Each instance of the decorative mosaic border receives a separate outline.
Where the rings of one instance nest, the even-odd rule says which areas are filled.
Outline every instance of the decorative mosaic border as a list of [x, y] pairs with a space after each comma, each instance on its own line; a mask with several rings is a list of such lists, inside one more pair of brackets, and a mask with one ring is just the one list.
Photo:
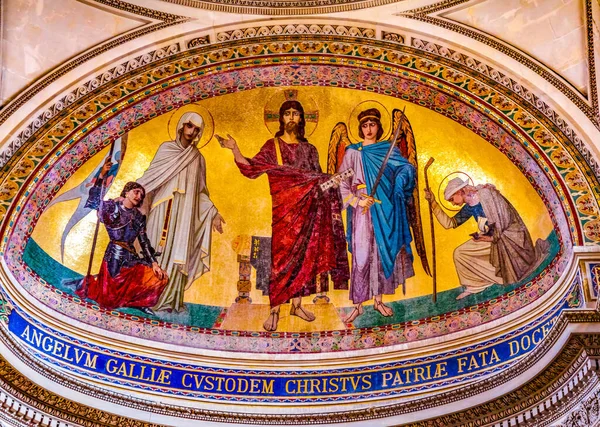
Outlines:
[[[414, 359], [408, 359], [380, 364], [373, 363], [367, 366], [330, 368], [329, 370], [317, 369], [278, 370], [274, 369], [243, 369], [203, 366], [155, 359], [121, 352], [96, 345], [61, 333], [36, 321], [24, 313], [20, 313], [10, 318], [9, 323], [16, 322], [20, 325], [9, 329], [18, 336], [23, 329], [23, 321], [47, 336], [54, 337], [67, 345], [82, 348], [94, 354], [102, 354], [108, 357], [165, 369], [208, 375], [234, 376], [246, 378], [293, 378], [298, 379], [324, 376], [377, 375], [384, 371], [391, 372], [407, 369], [417, 366], [434, 366], [439, 363], [450, 364], [452, 357], [479, 354], [492, 351], [502, 353], [501, 347], [506, 348], [508, 341], [523, 341], [523, 337], [535, 330], [545, 337], [563, 308], [567, 305], [565, 297], [551, 309], [531, 323], [497, 337], [469, 346]], [[218, 400], [236, 402], [264, 402], [286, 404], [308, 404], [341, 402], [390, 397], [415, 393], [422, 393], [436, 388], [454, 386], [493, 375], [509, 368], [520, 359], [533, 352], [539, 342], [528, 350], [502, 360], [497, 364], [484, 365], [473, 372], [470, 368], [463, 374], [454, 374], [436, 382], [415, 383], [401, 387], [389, 388], [375, 388], [369, 392], [343, 393], [335, 395], [298, 396], [238, 395], [208, 392], [204, 395], [200, 390], [182, 389], [174, 385], [167, 387], [156, 384], [145, 384], [120, 377], [116, 378], [108, 375], [100, 368], [83, 369], [40, 350], [28, 349], [38, 359], [67, 371], [110, 384], [166, 394], [206, 400]], [[576, 289], [579, 285], [576, 280], [571, 287]]]
[[[571, 306], [572, 294], [578, 294], [580, 286], [580, 281], [577, 276], [573, 281], [566, 295], [539, 317], [530, 323], [509, 331], [500, 336], [493, 337], [484, 342], [479, 342], [470, 346], [448, 351], [443, 354], [439, 353], [434, 355], [417, 357], [410, 360], [400, 360], [366, 367], [362, 366], [336, 369], [336, 373], [360, 373], [378, 370], [397, 368], [407, 365], [422, 364], [428, 362], [432, 362], [478, 349], [489, 348], [501, 342], [508, 341], [525, 332], [538, 328], [543, 324], [547, 323], [560, 314], [560, 311], [566, 308], [581, 308], [579, 304]], [[86, 341], [74, 338], [67, 334], [56, 330], [42, 323], [19, 309], [18, 315], [37, 328], [51, 335], [88, 349], [100, 352], [110, 351], [110, 354], [123, 358], [131, 354], [108, 349], [99, 345]], [[229, 369], [230, 373], [251, 375], [262, 374], [282, 374], [283, 372], [275, 370], [270, 370], [258, 369]], [[306, 370], [285, 371], [286, 375], [304, 374], [309, 375], [317, 375], [323, 373], [322, 369]], [[165, 365], [181, 367], [187, 370], [192, 370], [199, 366], [177, 362], [165, 361]], [[207, 372], [217, 373], [223, 370], [219, 367], [202, 367]], [[149, 357], [137, 356], [136, 360], [149, 363], [156, 361]], [[5, 295], [0, 294], [0, 298], [5, 298], [8, 305], [16, 306], [15, 302]], [[348, 334], [356, 335], [355, 331]]]
[[[489, 77], [507, 86], [510, 91], [511, 96], [517, 94], [519, 99], [523, 98], [535, 101], [536, 105], [540, 103], [539, 99], [533, 99], [531, 92], [524, 91], [521, 95], [523, 88], [493, 69], [489, 68], [473, 59], [451, 51], [444, 48], [438, 49], [441, 54], [448, 54], [452, 52], [451, 58], [463, 59], [466, 66], [472, 70], [476, 68], [478, 74], [486, 70], [489, 70]], [[0, 156], [0, 166], [4, 164], [18, 148], [23, 145], [25, 138], [31, 137], [35, 130], [48, 125], [47, 120], [55, 116], [64, 106], [59, 103], [52, 109], [47, 111], [31, 124], [14, 140], [9, 144], [6, 152]], [[569, 133], [571, 129], [557, 116], [542, 103], [541, 102], [542, 111], [548, 116], [554, 119], [554, 124], [558, 125], [563, 131], [568, 134], [564, 137], [559, 137], [560, 144], [570, 145], [568, 138], [570, 137], [574, 140], [575, 148], [573, 154], [576, 160], [579, 157], [577, 152], [581, 152], [585, 160], [591, 164], [596, 176], [600, 175], [600, 171], [598, 171], [598, 166], [590, 153], [585, 147], [582, 141], [573, 133]], [[99, 78], [96, 78], [83, 87], [76, 91], [75, 96], [66, 97], [65, 100], [74, 101], [79, 97], [83, 97], [87, 94], [89, 89], [100, 90], [102, 84], [98, 82]], [[421, 43], [415, 42], [414, 44], [422, 48], [428, 52], [427, 56], [432, 56], [428, 51], [433, 51], [431, 42], [421, 47]], [[363, 30], [356, 31], [351, 29], [354, 27], [344, 27], [342, 31], [338, 26], [335, 32], [353, 32], [358, 35]], [[596, 193], [594, 198], [598, 198], [600, 194], [600, 186], [595, 185], [594, 182], [590, 182], [591, 189]], [[598, 235], [600, 231], [600, 224], [593, 223], [591, 227], [593, 235]], [[244, 33], [246, 36], [255, 34], [259, 31], [261, 27], [252, 28]], [[319, 27], [311, 27], [313, 31], [331, 31], [325, 26]], [[585, 173], [581, 175], [584, 179], [595, 180], [594, 175]], [[303, 25], [298, 25], [294, 31], [301, 32], [305, 31]], [[525, 102], [526, 107], [535, 110], [534, 106], [528, 102]], [[123, 69], [122, 67], [116, 67], [117, 71]], [[98, 77], [102, 78], [106, 76], [106, 73]], [[0, 214], [4, 211], [0, 205]], [[128, 66], [132, 63], [137, 61], [129, 61]], [[363, 33], [370, 37], [369, 33]], [[291, 28], [285, 31], [292, 31]], [[169, 50], [173, 50], [171, 46]]]
[[491, 79], [505, 88], [520, 99], [522, 103], [527, 104], [531, 111], [536, 110], [540, 112], [559, 128], [566, 138], [570, 140], [597, 176], [600, 176], [600, 166], [589, 150], [586, 148], [585, 143], [569, 125], [569, 124], [540, 97], [517, 81], [513, 79], [504, 72], [469, 55], [449, 48], [436, 42], [430, 41], [420, 38], [413, 37], [410, 41], [412, 47], [459, 63]]
[[[103, 72], [74, 90], [51, 106], [30, 123], [5, 147], [0, 147], [0, 167], [4, 166], [13, 154], [40, 129], [59, 113], [63, 111], [66, 107], [85, 97], [90, 93], [112, 83], [114, 79], [141, 67], [178, 53], [183, 49], [176, 43], [171, 45], [146, 53]], [[218, 37], [233, 40], [264, 35], [266, 30], [270, 35], [275, 36], [280, 32], [286, 34], [315, 34], [315, 30], [322, 35], [348, 35], [354, 37], [363, 36], [370, 39], [374, 33], [374, 29], [338, 25], [332, 26], [328, 24], [316, 24], [312, 23], [281, 27], [277, 25], [246, 28], [242, 30], [234, 30], [226, 32], [218, 33]], [[209, 43], [208, 35], [188, 41], [188, 49], [197, 47]], [[0, 111], [0, 126], [14, 111], [9, 108]], [[113, 5], [115, 3], [123, 3], [118, 0], [105, 0]], [[20, 105], [26, 102], [25, 99]]]
[[534, 71], [555, 87], [580, 109], [599, 130], [600, 128], [600, 110], [596, 82], [594, 49], [593, 44], [593, 33], [592, 0], [585, 0], [586, 32], [588, 45], [587, 50], [588, 73], [590, 81], [590, 92], [588, 96], [589, 104], [580, 92], [548, 68], [540, 66], [537, 62], [506, 43], [499, 41], [483, 32], [473, 30], [466, 26], [457, 24], [450, 20], [431, 15], [464, 3], [470, 0], [445, 0], [435, 4], [403, 12], [400, 15], [431, 24], [459, 33], [493, 48], [497, 51], [501, 52], [514, 59], [525, 66]]
[[212, 329], [193, 327], [148, 319], [115, 311], [106, 310], [60, 291], [37, 277], [24, 263], [21, 268], [28, 272], [17, 277], [21, 284], [34, 298], [56, 311], [95, 327], [142, 339], [197, 348], [235, 352], [285, 354], [334, 352], [358, 350], [389, 346], [437, 337], [488, 323], [532, 303], [549, 290], [558, 275], [559, 263], [542, 273], [543, 278], [528, 283], [518, 290], [486, 302], [437, 316], [414, 321], [369, 328], [317, 332], [277, 333]]
[[[350, 87], [358, 85], [428, 107], [452, 118], [487, 139], [515, 162], [530, 181], [550, 209], [550, 215], [561, 236], [569, 235], [560, 200], [554, 195], [556, 187], [552, 185], [524, 146], [516, 140], [515, 134], [504, 131], [502, 127], [480, 113], [467, 101], [461, 100], [457, 91], [453, 97], [440, 92], [440, 84], [435, 90], [425, 85], [420, 74], [395, 76], [384, 76], [378, 73], [321, 65], [258, 67], [219, 73], [216, 80], [211, 72], [169, 89], [163, 88], [154, 95], [138, 92], [139, 101], [132, 99], [129, 107], [110, 118], [98, 120], [94, 129], [89, 126], [80, 142], [70, 140], [69, 145], [49, 167], [40, 170], [28, 192], [29, 201], [14, 210], [20, 214], [10, 221], [15, 232], [8, 242], [5, 259], [20, 284], [43, 303], [82, 321], [128, 334], [134, 329], [141, 338], [172, 342], [174, 334], [171, 329], [154, 328], [152, 323], [136, 326], [117, 312], [107, 312], [56, 290], [48, 293], [48, 286], [42, 281], [22, 262], [21, 255], [37, 219], [54, 194], [81, 164], [100, 150], [111, 140], [131, 127], [136, 126], [170, 108], [191, 101], [234, 91], [241, 82], [256, 82], [262, 86], [294, 86], [294, 79], [313, 81], [320, 79], [322, 85], [346, 83]], [[452, 313], [456, 318], [440, 316], [435, 320], [378, 328], [374, 330], [355, 330], [354, 335], [333, 332], [307, 336], [278, 334], [233, 332], [201, 330], [197, 331], [177, 325], [177, 339], [179, 344], [236, 351], [287, 352], [299, 351], [312, 352], [346, 350], [375, 347], [428, 338], [482, 324], [520, 308], [536, 299], [550, 287], [562, 271], [567, 253], [562, 253], [563, 261], [553, 263], [546, 272], [534, 281], [505, 297], [464, 310]], [[186, 334], [186, 332], [204, 332], [205, 337], [199, 339], [197, 334]], [[248, 334], [249, 340], [238, 339]]]
[[[476, 93], [482, 98], [487, 100], [489, 102], [494, 100], [494, 95], [485, 87], [473, 86], [475, 83], [471, 81], [468, 75], [452, 72], [445, 68], [436, 65], [428, 61], [417, 58], [410, 58], [408, 55], [407, 58], [400, 59], [396, 59], [396, 62], [400, 62], [404, 61], [412, 68], [408, 68], [412, 73], [413, 78], [422, 81], [424, 76], [426, 77], [430, 75], [435, 78], [430, 81], [427, 78], [422, 82], [431, 85], [435, 84], [440, 85], [440, 81], [450, 80], [456, 85], [457, 81], [459, 85], [453, 89], [449, 86], [446, 90], [452, 99], [458, 97], [463, 98], [467, 105], [471, 105], [472, 97], [467, 97], [468, 93], [474, 90], [473, 88], [477, 89]], [[110, 123], [110, 113], [103, 116], [94, 116], [94, 112], [99, 110], [97, 108], [92, 110], [83, 107], [79, 110], [79, 115], [75, 115], [77, 122], [74, 122], [72, 117], [65, 120], [70, 121], [70, 126], [69, 130], [76, 127], [78, 123], [87, 124], [87, 127], [83, 128], [84, 132], [80, 131], [79, 135], [83, 136], [83, 134], [89, 135], [91, 136], [100, 122], [100, 127], [103, 127], [102, 123], [106, 124]], [[453, 110], [459, 111], [467, 117], [470, 117], [462, 124], [465, 124], [481, 134], [493, 134], [497, 137], [505, 134], [504, 132], [492, 131], [493, 126], [492, 125], [493, 121], [488, 120], [483, 116], [478, 118], [470, 113], [472, 107], [470, 106], [465, 110], [461, 107], [457, 105], [456, 108], [452, 106]], [[121, 91], [124, 88], [131, 87], [131, 91], [135, 98], [128, 99], [126, 103], [121, 102], [122, 106], [135, 104], [136, 100], [146, 99], [156, 94], [160, 94], [166, 90], [163, 82], [154, 93], [145, 86], [139, 79], [129, 84], [130, 86], [128, 84], [120, 85]], [[531, 122], [530, 118], [519, 113], [517, 106], [502, 99], [496, 99], [495, 103], [499, 106], [498, 108], [503, 109], [507, 112], [512, 115], [515, 121], [520, 123], [523, 128], [528, 129], [530, 134], [534, 136], [536, 135], [535, 127]], [[377, 78], [377, 84], [370, 84], [367, 82], [359, 82], [361, 86], [356, 87], [356, 83], [352, 83], [352, 78], [345, 77], [342, 75], [335, 75], [342, 72], [333, 67], [332, 73], [336, 76], [335, 81], [340, 82], [348, 82], [349, 86], [353, 84], [355, 88], [364, 88], [368, 90], [376, 86], [380, 87], [382, 82], [386, 82], [386, 79]], [[71, 170], [78, 167], [78, 161], [79, 163], [83, 160], [80, 158], [75, 158], [67, 165], [63, 165], [60, 170], [60, 179], [57, 177], [52, 181], [60, 182], [61, 179], [67, 179]], [[552, 157], [552, 155], [549, 156], [553, 163], [563, 164], [563, 166], [567, 166], [566, 170], [569, 174], [575, 172], [569, 164], [569, 157], [561, 151], [559, 149], [560, 155]], [[166, 65], [160, 65], [158, 71], [149, 74], [152, 75], [157, 75], [158, 77], [155, 81], [157, 82], [164, 81], [165, 76], [173, 76], [173, 71], [177, 68], [171, 68]], [[522, 145], [528, 150], [531, 150], [531, 155], [540, 159], [540, 153], [535, 144], [527, 143], [527, 139], [523, 139]], [[418, 102], [423, 104], [427, 104], [426, 101], [430, 95], [426, 95], [430, 89], [428, 88], [424, 88], [422, 93], [418, 94], [411, 102]], [[506, 151], [507, 155], [512, 156], [513, 159], [517, 159], [530, 158], [519, 153], [518, 152], [519, 148], [513, 148]], [[478, 107], [489, 115], [499, 114], [497, 108], [490, 103], [490, 107]], [[240, 52], [248, 54], [248, 51], [245, 51], [245, 46], [241, 46], [237, 52], [233, 51], [225, 52], [227, 58], [231, 58], [233, 56], [238, 56]], [[139, 114], [140, 112], [139, 107], [137, 111], [131, 110], [134, 115], [138, 114], [138, 117], [133, 119], [134, 122], [140, 123], [140, 119], [144, 121], [144, 114]], [[274, 78], [262, 78], [256, 79], [251, 78], [241, 79], [244, 81], [275, 81]], [[556, 149], [557, 147], [552, 144], [548, 144], [548, 140], [549, 136], [538, 135], [541, 142], [546, 145], [551, 145]], [[42, 158], [47, 153], [52, 152], [52, 143], [42, 147], [43, 149]], [[204, 68], [200, 75], [209, 75], [214, 74], [216, 69], [211, 70], [211, 69]], [[32, 167], [31, 163], [29, 166], [21, 168], [17, 167], [17, 172], [21, 170], [32, 171], [36, 168], [35, 163]], [[339, 50], [349, 47], [353, 45], [345, 45], [342, 43], [337, 43], [332, 47]], [[96, 140], [96, 146], [90, 146], [88, 152], [91, 153], [96, 152], [102, 145], [97, 146], [99, 140]], [[375, 51], [369, 51], [369, 55], [377, 57], [382, 54]], [[320, 75], [316, 74], [307, 81], [318, 81]], [[576, 187], [582, 184], [577, 180], [572, 181], [568, 181], [572, 186], [575, 182], [575, 188]], [[287, 74], [292, 75], [298, 72], [294, 71], [297, 67], [293, 66]], [[105, 133], [105, 134], [99, 138], [105, 141], [110, 138], [110, 135]], [[372, 343], [379, 344], [383, 341], [371, 340], [365, 341], [370, 345]], [[529, 170], [533, 170], [537, 168], [534, 161], [530, 157], [532, 164]], [[545, 194], [554, 194], [550, 186], [547, 191], [540, 191]], [[517, 135], [510, 138], [522, 136], [521, 133], [512, 131], [510, 135]], [[562, 229], [559, 235], [568, 235], [568, 230]], [[180, 88], [183, 88], [185, 84], [181, 84], [181, 77], [178, 79], [173, 81], [179, 83], [180, 83]], [[532, 177], [531, 182], [543, 182], [543, 180]], [[115, 113], [119, 112], [119, 108], [114, 106], [111, 112]], [[222, 93], [227, 93], [227, 88], [225, 92], [217, 91], [213, 92], [213, 96]], [[233, 63], [228, 64], [229, 69], [235, 69], [235, 64]], [[401, 76], [411, 76], [411, 73], [404, 71]], [[553, 221], [557, 224], [562, 224], [563, 227], [566, 223], [563, 221]], [[219, 51], [218, 54], [221, 59], [224, 55], [224, 51]], [[502, 119], [496, 118], [493, 120], [503, 124]], [[556, 208], [560, 207], [560, 203], [557, 199], [555, 203]], [[221, 74], [219, 78], [223, 77], [227, 75], [221, 69]], [[75, 142], [75, 138], [69, 141], [69, 145], [73, 145]], [[382, 67], [377, 64], [379, 70], [383, 69], [389, 73], [385, 67]], [[173, 102], [167, 102], [161, 101], [165, 105], [172, 105]], [[394, 86], [393, 84], [389, 85], [389, 75], [387, 80], [389, 87], [396, 87], [399, 85]], [[293, 63], [295, 58], [288, 58], [289, 63]], [[360, 45], [354, 48], [356, 53], [360, 49]], [[204, 92], [205, 96], [209, 96], [210, 91]], [[553, 169], [558, 166], [553, 166], [550, 168], [546, 167], [547, 170]], [[340, 65], [350, 65], [342, 61]], [[548, 158], [543, 155], [541, 161]], [[303, 58], [303, 60], [310, 60], [313, 58]], [[313, 346], [310, 348], [321, 348], [318, 346]], [[96, 117], [96, 119], [89, 121], [92, 117]], [[456, 121], [459, 117], [454, 114]], [[293, 49], [293, 44], [289, 43], [291, 48]], [[194, 75], [192, 72], [192, 74], [188, 73], [190, 77]], [[447, 104], [447, 99], [442, 104]], [[282, 84], [282, 82], [278, 80], [278, 84]], [[395, 96], [401, 97], [401, 93]], [[478, 106], [477, 101], [473, 105]], [[205, 56], [204, 59], [211, 59]], [[331, 58], [328, 62], [326, 63], [331, 63]], [[221, 67], [216, 64], [216, 68]], [[439, 111], [444, 111], [441, 107]], [[53, 163], [56, 159], [56, 157], [54, 157]], [[297, 83], [291, 82], [292, 85]], [[102, 93], [97, 96], [101, 97]], [[188, 61], [192, 62], [188, 57]], [[214, 63], [218, 63], [216, 59]], [[125, 131], [121, 129], [117, 131]], [[573, 224], [573, 228], [577, 227]], [[552, 150], [548, 152], [551, 154]], [[555, 183], [554, 186], [559, 185]], [[47, 193], [50, 194], [51, 190]], [[439, 99], [445, 99], [443, 97]], [[446, 105], [448, 108], [450, 105]], [[68, 138], [66, 135], [64, 138]], [[38, 199], [36, 203], [40, 201]], [[271, 65], [275, 63], [274, 61]], [[186, 80], [184, 76], [184, 81]], [[145, 88], [146, 90], [142, 92]]]
[[[19, 254], [34, 223], [19, 220], [20, 215], [39, 214], [53, 193], [81, 164], [119, 134], [161, 113], [191, 100], [262, 86], [330, 85], [373, 91], [404, 99], [435, 110], [468, 127], [493, 143], [518, 165], [549, 206], [558, 235], [565, 239], [571, 234], [577, 243], [583, 236], [578, 220], [583, 219], [588, 243], [600, 238], [596, 200], [589, 195], [589, 187], [578, 166], [582, 161], [573, 147], [566, 147], [548, 131], [542, 115], [529, 113], [494, 89], [494, 84], [468, 68], [458, 70], [433, 61], [419, 51], [409, 55], [391, 48], [397, 44], [370, 40], [348, 43], [344, 37], [324, 38], [309, 36], [299, 41], [291, 41], [283, 35], [280, 41], [239, 40], [235, 45], [216, 50], [211, 46], [180, 54], [140, 68], [135, 76], [125, 75], [114, 80], [111, 89], [92, 93], [94, 99], [83, 98], [41, 130], [36, 143], [12, 158], [5, 170], [10, 171], [0, 189], [0, 206], [9, 215], [2, 225], [6, 238], [16, 224], [18, 239], [0, 242], [13, 269], [21, 268]], [[386, 339], [396, 343], [407, 339], [402, 329], [391, 333], [382, 331], [357, 345], [377, 346], [386, 345]], [[336, 338], [315, 344], [306, 339], [295, 346], [305, 351], [336, 350], [339, 346]], [[425, 335], [410, 333], [412, 337], [429, 336], [446, 331], [448, 326], [436, 329], [424, 322]], [[45, 285], [30, 277], [24, 285], [41, 290]], [[289, 351], [271, 347], [266, 339], [261, 350], [276, 352]], [[109, 325], [122, 323], [123, 319], [103, 319]], [[559, 220], [553, 216], [563, 209], [569, 214]], [[62, 312], [81, 311], [75, 303]], [[572, 243], [563, 242], [566, 256]], [[42, 184], [47, 186], [44, 195], [39, 193]], [[552, 275], [561, 274], [561, 263]], [[255, 58], [249, 64], [247, 57]]]
[[[541, 112], [560, 128], [567, 138], [573, 141], [578, 150], [594, 171], [596, 175], [600, 176], [600, 168], [583, 142], [568, 124], [549, 106], [532, 92], [493, 67], [467, 55], [458, 52], [441, 45], [421, 39], [412, 38], [411, 45], [416, 48], [455, 61], [489, 77], [506, 87], [509, 91], [509, 97], [516, 95], [522, 100], [531, 103], [530, 107]], [[332, 34], [332, 25], [314, 24], [295, 24], [242, 28], [220, 33], [217, 41], [270, 35], [277, 36], [279, 32], [298, 35], [307, 34], [307, 30], [312, 34]], [[0, 166], [4, 165], [7, 160], [23, 143], [28, 138], [48, 120], [53, 117], [56, 110], [62, 108], [62, 100], [47, 110], [31, 123], [11, 142], [7, 153], [0, 153]], [[340, 35], [362, 36], [370, 38], [374, 29], [335, 25], [335, 34]], [[87, 93], [87, 89], [91, 84], [96, 90], [101, 86], [96, 83], [104, 76], [101, 75], [84, 84], [69, 96], [73, 100], [72, 94], [76, 94], [76, 99]], [[407, 38], [402, 35], [383, 31], [381, 35], [382, 40], [404, 43]], [[189, 41], [196, 48], [200, 43], [192, 43], [196, 40], [202, 39], [202, 44], [208, 41], [208, 37], [201, 37]], [[143, 56], [154, 55], [154, 51]], [[0, 113], [0, 125], [2, 122], [2, 113]], [[113, 3], [119, 0], [107, 0]]]

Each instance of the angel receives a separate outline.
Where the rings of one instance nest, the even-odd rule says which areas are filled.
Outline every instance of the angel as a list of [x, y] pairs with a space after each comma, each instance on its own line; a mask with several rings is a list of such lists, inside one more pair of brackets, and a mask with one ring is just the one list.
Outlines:
[[354, 175], [341, 181], [340, 189], [343, 200], [343, 209], [347, 209], [347, 239], [352, 258], [350, 297], [355, 306], [345, 322], [353, 322], [363, 311], [362, 303], [374, 298], [374, 309], [387, 318], [393, 315], [393, 309], [381, 301], [384, 294], [393, 294], [401, 283], [405, 294], [405, 281], [414, 275], [411, 245], [414, 236], [416, 249], [426, 273], [430, 274], [425, 248], [420, 215], [417, 182], [417, 162], [415, 141], [410, 123], [402, 111], [395, 109], [393, 113], [396, 137], [391, 141], [381, 140], [384, 132], [381, 122], [381, 112], [376, 108], [369, 108], [358, 114], [358, 132], [363, 141], [355, 144], [349, 142], [347, 126], [342, 122], [338, 123], [333, 130], [329, 146], [328, 173], [343, 172], [350, 168], [354, 169]]

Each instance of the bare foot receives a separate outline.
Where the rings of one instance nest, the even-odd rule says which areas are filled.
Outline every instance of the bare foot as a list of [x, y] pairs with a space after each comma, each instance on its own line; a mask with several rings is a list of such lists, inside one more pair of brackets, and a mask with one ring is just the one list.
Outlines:
[[364, 310], [361, 304], [354, 307], [354, 308], [350, 314], [345, 320], [346, 323], [352, 323], [359, 315], [363, 314]]
[[308, 322], [311, 322], [315, 320], [315, 315], [305, 309], [300, 305], [296, 306], [292, 303], [291, 306], [290, 311], [290, 315], [296, 316]]
[[472, 294], [472, 293], [468, 291], [465, 291], [463, 292], [457, 296], [456, 300], [462, 299]]
[[276, 330], [277, 328], [279, 317], [279, 311], [275, 311], [275, 312], [272, 311], [269, 315], [265, 322], [264, 321], [263, 327], [265, 330], [271, 332]]
[[375, 300], [374, 305], [374, 309], [379, 312], [382, 316], [386, 317], [390, 317], [394, 314], [392, 309], [384, 304], [380, 301]]

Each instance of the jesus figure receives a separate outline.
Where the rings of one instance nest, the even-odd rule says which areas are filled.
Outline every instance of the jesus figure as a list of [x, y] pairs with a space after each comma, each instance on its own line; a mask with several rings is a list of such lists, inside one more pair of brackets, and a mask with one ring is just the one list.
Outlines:
[[222, 146], [232, 150], [236, 164], [244, 176], [254, 179], [265, 173], [268, 177], [272, 199], [272, 242], [271, 273], [269, 283], [270, 313], [263, 326], [266, 331], [276, 331], [281, 305], [291, 301], [290, 314], [309, 322], [315, 319], [315, 315], [301, 305], [302, 297], [317, 292], [317, 281], [325, 282], [330, 274], [336, 289], [347, 289], [349, 276], [348, 259], [341, 215], [341, 202], [337, 188], [322, 191], [319, 185], [332, 177], [322, 172], [316, 148], [305, 139], [305, 127], [304, 110], [300, 102], [293, 100], [282, 103], [279, 112], [280, 129], [273, 138], [268, 140], [254, 158], [246, 158], [241, 152], [235, 140], [229, 134], [227, 139], [217, 136]]

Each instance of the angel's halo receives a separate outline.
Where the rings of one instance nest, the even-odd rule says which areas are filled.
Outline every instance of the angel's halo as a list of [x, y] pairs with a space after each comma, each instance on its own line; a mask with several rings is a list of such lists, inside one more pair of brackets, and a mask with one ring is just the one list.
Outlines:
[[[183, 106], [172, 112], [169, 118], [167, 126], [169, 137], [171, 141], [175, 141], [176, 130], [178, 122], [182, 115], [188, 112], [194, 112], [199, 114], [204, 119], [204, 128], [196, 147], [200, 149], [206, 146], [213, 137], [215, 128], [213, 117], [209, 110], [197, 103], [191, 103]], [[177, 120], [172, 120], [176, 117], [177, 115]]]
[[439, 202], [446, 210], [453, 211], [460, 211], [461, 207], [457, 208], [447, 205], [443, 193], [446, 185], [445, 184], [455, 177], [460, 177], [464, 180], [465, 176], [471, 186], [474, 186], [474, 182], [470, 176], [466, 173], [461, 171], [454, 171], [445, 176], [440, 183], [438, 189], [438, 198]]
[[382, 103], [372, 100], [367, 100], [356, 105], [350, 114], [348, 121], [349, 134], [354, 143], [362, 141], [358, 134], [359, 124], [358, 115], [362, 112], [369, 109], [375, 108], [381, 112], [381, 125], [384, 131], [382, 136], [379, 141], [387, 140], [390, 136], [392, 131], [392, 124], [390, 112]]

